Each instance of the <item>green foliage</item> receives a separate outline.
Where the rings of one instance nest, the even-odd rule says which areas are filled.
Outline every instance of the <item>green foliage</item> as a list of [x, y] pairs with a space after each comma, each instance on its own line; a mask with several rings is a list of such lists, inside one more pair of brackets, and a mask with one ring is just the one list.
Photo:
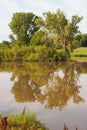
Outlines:
[[51, 61], [66, 60], [70, 57], [70, 53], [74, 50], [73, 49], [78, 47], [80, 42], [81, 42], [82, 45], [85, 41], [86, 43], [86, 35], [82, 36], [78, 35], [79, 34], [79, 30], [78, 23], [81, 21], [82, 17], [76, 16], [78, 15], [72, 16], [71, 20], [68, 20], [63, 12], [59, 9], [54, 13], [50, 12], [50, 11], [43, 14], [43, 17], [38, 17], [34, 14], [30, 12], [27, 13], [21, 12], [14, 13], [11, 21], [9, 25], [11, 29], [13, 34], [9, 34], [10, 42], [6, 41], [3, 41], [0, 45], [0, 61]]
[[66, 60], [67, 58], [65, 54], [64, 53], [64, 52], [56, 50], [55, 48], [51, 48], [46, 46], [46, 45], [30, 46], [23, 46], [23, 44], [20, 48], [20, 46], [16, 46], [16, 43], [15, 45], [12, 49], [2, 50], [0, 52], [0, 60], [3, 61], [53, 61], [62, 60]]
[[2, 116], [2, 114], [0, 114], [0, 119]]
[[87, 34], [81, 34], [80, 37], [80, 41], [81, 47], [87, 47]]
[[9, 38], [11, 42], [15, 41], [15, 39], [13, 35], [11, 34], [10, 33]]
[[8, 124], [6, 130], [48, 130], [45, 126], [45, 125], [41, 123], [41, 122], [37, 120], [36, 115], [31, 113], [27, 113], [25, 114], [20, 114], [8, 115], [8, 119], [7, 120]]
[[2, 43], [0, 43], [0, 50], [4, 50], [5, 49], [10, 48], [10, 42], [6, 41], [2, 41]]
[[36, 121], [36, 117], [35, 114], [27, 113], [27, 114], [13, 115], [9, 115], [8, 121], [9, 125], [11, 125], [15, 124], [13, 125], [18, 124], [16, 125], [21, 125], [27, 121], [30, 123], [28, 124], [33, 124], [31, 123]]
[[[24, 42], [27, 44], [32, 36], [35, 32], [36, 30], [37, 32], [37, 28], [35, 27], [34, 20], [35, 20], [37, 16], [36, 17], [33, 13], [29, 13], [19, 12], [18, 13], [14, 13], [11, 21], [9, 25], [14, 35], [16, 36], [17, 40]], [[10, 35], [11, 39], [12, 39], [12, 38]]]
[[54, 61], [64, 61], [68, 59], [68, 55], [66, 54], [61, 50], [57, 50], [55, 54], [54, 55]]
[[13, 40], [11, 43], [11, 47], [12, 49], [15, 48], [19, 48], [25, 45], [26, 47], [25, 43], [17, 40]]
[[[38, 27], [41, 27], [43, 29], [43, 27], [45, 31], [48, 32], [48, 36], [50, 34], [53, 38], [54, 36], [54, 40], [56, 37], [57, 41], [56, 39], [57, 43], [55, 44], [61, 44], [62, 47], [64, 51], [64, 53], [69, 53], [68, 49], [70, 45], [72, 48], [73, 49], [72, 43], [75, 38], [79, 32], [78, 24], [81, 20], [83, 18], [76, 15], [71, 17], [73, 18], [70, 20], [67, 19], [65, 15], [62, 11], [58, 9], [56, 12], [57, 13], [51, 13], [50, 11], [43, 14], [44, 16], [41, 18], [39, 18], [35, 21]], [[40, 25], [41, 23], [41, 26]]]
[[39, 31], [35, 33], [32, 37], [30, 41], [30, 45], [35, 45], [33, 46], [41, 45], [41, 43], [42, 45], [41, 40], [44, 35], [44, 32], [40, 31]]

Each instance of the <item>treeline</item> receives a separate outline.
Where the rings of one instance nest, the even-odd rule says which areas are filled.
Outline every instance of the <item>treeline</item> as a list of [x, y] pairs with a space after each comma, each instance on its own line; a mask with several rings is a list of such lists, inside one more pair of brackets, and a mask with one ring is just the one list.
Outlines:
[[23, 46], [20, 48], [21, 47], [13, 48], [9, 48], [2, 50], [0, 50], [0, 61], [53, 61], [62, 60], [60, 59], [64, 60], [66, 59], [66, 55], [61, 51], [58, 51], [52, 48], [46, 47], [45, 45], [43, 46], [34, 46], [36, 47], [30, 46]]
[[63, 12], [59, 9], [54, 13], [53, 13], [49, 11], [49, 12], [44, 13], [42, 17], [37, 16], [31, 12], [26, 12], [28, 13], [22, 12], [20, 12], [14, 13], [10, 23], [9, 22], [9, 26], [12, 32], [9, 36], [10, 41], [2, 41], [2, 43], [0, 45], [0, 61], [52, 61], [65, 60], [69, 58], [70, 57], [70, 53], [72, 52], [74, 48], [76, 48], [80, 46], [87, 46], [87, 34], [82, 34], [80, 33], [78, 24], [82, 19], [83, 18], [76, 15], [72, 16], [72, 18], [71, 19], [67, 19], [67, 18]]

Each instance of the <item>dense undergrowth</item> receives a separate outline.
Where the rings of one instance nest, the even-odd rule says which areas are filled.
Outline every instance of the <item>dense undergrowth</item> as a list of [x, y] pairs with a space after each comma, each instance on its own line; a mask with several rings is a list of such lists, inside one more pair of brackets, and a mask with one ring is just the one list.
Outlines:
[[[2, 114], [0, 117], [0, 130], [48, 130], [45, 126], [44, 124], [43, 124], [39, 121], [38, 120], [36, 117], [36, 115], [31, 113], [23, 114], [24, 113], [21, 114], [9, 115], [6, 117], [2, 117]], [[5, 118], [7, 119], [4, 119]]]
[[9, 48], [1, 50], [0, 51], [0, 61], [56, 61], [65, 60], [67, 59], [67, 55], [64, 54], [62, 50], [56, 50], [55, 48], [51, 48], [44, 45], [42, 46], [33, 46], [35, 47], [31, 46], [25, 46], [14, 48]]

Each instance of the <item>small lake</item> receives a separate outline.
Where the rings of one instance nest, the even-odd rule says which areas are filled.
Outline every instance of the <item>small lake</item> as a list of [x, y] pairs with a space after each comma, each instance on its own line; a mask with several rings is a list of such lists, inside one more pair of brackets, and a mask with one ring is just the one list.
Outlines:
[[20, 113], [22, 112], [25, 107], [27, 113], [28, 111], [37, 113], [37, 115], [38, 119], [42, 121], [50, 130], [63, 130], [64, 128], [64, 124], [68, 125], [69, 130], [75, 130], [77, 126], [79, 130], [87, 130], [87, 63], [70, 62], [44, 63], [32, 62], [34, 63], [12, 63], [8, 62], [10, 63], [0, 63], [0, 114], [7, 115], [7, 114]]

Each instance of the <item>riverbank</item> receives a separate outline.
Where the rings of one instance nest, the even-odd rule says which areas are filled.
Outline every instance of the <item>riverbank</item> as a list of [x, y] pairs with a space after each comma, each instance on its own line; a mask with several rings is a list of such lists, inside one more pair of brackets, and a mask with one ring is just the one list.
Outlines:
[[70, 58], [66, 55], [64, 54], [62, 50], [55, 50], [54, 48], [50, 48], [45, 46], [41, 46], [35, 47], [31, 46], [27, 47], [23, 46], [23, 47], [17, 49], [15, 48], [16, 49], [11, 49], [9, 48], [5, 50], [1, 50], [0, 53], [0, 61], [3, 62], [49, 62], [49, 61], [51, 62], [56, 61], [54, 62], [61, 61], [67, 61], [65, 60], [71, 61], [86, 62], [87, 62], [87, 49], [86, 47], [82, 47], [75, 49], [74, 50], [72, 54], [71, 52]]
[[87, 62], [87, 47], [81, 47], [76, 49], [75, 49], [71, 55], [71, 56], [70, 60], [73, 61], [83, 62]]
[[29, 113], [26, 114], [23, 113], [19, 114], [10, 115], [3, 117], [1, 114], [0, 117], [0, 130], [48, 130], [45, 126], [45, 125], [40, 122], [37, 118], [35, 114]]

